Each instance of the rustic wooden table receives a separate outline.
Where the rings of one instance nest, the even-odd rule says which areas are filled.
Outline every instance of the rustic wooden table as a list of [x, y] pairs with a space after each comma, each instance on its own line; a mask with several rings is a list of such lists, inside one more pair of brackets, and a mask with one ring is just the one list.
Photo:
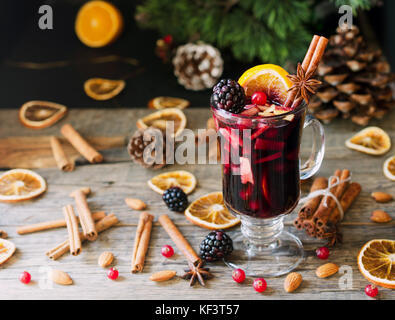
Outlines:
[[[377, 204], [370, 197], [371, 191], [384, 190], [395, 195], [395, 184], [384, 177], [382, 167], [385, 158], [394, 153], [394, 149], [384, 157], [374, 157], [347, 149], [343, 142], [360, 128], [342, 120], [326, 126], [326, 153], [320, 174], [330, 176], [336, 168], [350, 168], [353, 173], [353, 180], [362, 183], [363, 190], [358, 200], [347, 213], [343, 223], [344, 243], [332, 250], [329, 261], [344, 267], [349, 273], [346, 290], [341, 284], [345, 277], [339, 273], [327, 279], [318, 279], [315, 275], [315, 270], [322, 262], [312, 255], [313, 249], [323, 243], [307, 237], [303, 231], [298, 231], [291, 225], [296, 213], [291, 214], [286, 220], [286, 227], [302, 239], [308, 254], [306, 261], [298, 269], [304, 279], [302, 286], [292, 294], [285, 293], [283, 286], [284, 277], [267, 279], [269, 289], [263, 294], [258, 294], [252, 288], [250, 279], [240, 286], [231, 279], [231, 271], [220, 262], [211, 265], [216, 278], [209, 280], [205, 288], [196, 285], [190, 289], [187, 282], [179, 278], [163, 283], [153, 283], [148, 278], [151, 273], [165, 269], [175, 269], [181, 274], [186, 265], [184, 258], [178, 251], [173, 259], [164, 259], [159, 252], [163, 244], [173, 244], [161, 226], [155, 221], [143, 274], [130, 274], [130, 264], [134, 238], [139, 214], [126, 207], [124, 197], [139, 197], [148, 204], [150, 212], [156, 216], [167, 212], [196, 250], [208, 231], [190, 224], [183, 215], [170, 212], [164, 205], [160, 196], [148, 188], [147, 180], [158, 172], [143, 169], [130, 161], [125, 148], [103, 151], [106, 162], [95, 166], [81, 161], [74, 172], [68, 173], [61, 172], [56, 168], [35, 170], [48, 181], [48, 191], [36, 200], [14, 204], [0, 204], [0, 228], [6, 230], [17, 247], [15, 255], [6, 263], [0, 267], [0, 299], [7, 299], [321, 299], [366, 299], [364, 288], [367, 282], [358, 271], [356, 257], [359, 249], [367, 241], [376, 238], [395, 239], [394, 222], [381, 225], [371, 223], [369, 217], [372, 210], [382, 208], [395, 217], [394, 203]], [[82, 253], [75, 257], [67, 254], [57, 261], [50, 261], [44, 252], [66, 238], [66, 229], [57, 229], [23, 236], [16, 233], [17, 226], [62, 218], [61, 207], [72, 202], [68, 196], [71, 191], [81, 186], [90, 186], [94, 194], [88, 200], [91, 209], [115, 213], [120, 221], [118, 225], [100, 235], [97, 241], [84, 244]], [[18, 121], [17, 110], [0, 110], [0, 139], [13, 136], [59, 135], [59, 127], [68, 121], [85, 136], [129, 136], [134, 131], [136, 119], [150, 112], [146, 109], [131, 109], [123, 108], [107, 110], [71, 110], [67, 117], [52, 128], [36, 131], [25, 128]], [[206, 193], [221, 190], [221, 172], [218, 165], [176, 165], [165, 168], [162, 172], [181, 168], [193, 172], [198, 180], [198, 187], [188, 198], [193, 200]], [[117, 281], [107, 279], [105, 270], [97, 265], [97, 257], [105, 250], [112, 251], [116, 257], [115, 264], [121, 275]], [[69, 273], [75, 284], [66, 287], [57, 285], [49, 286], [45, 280], [48, 268], [56, 268]], [[210, 114], [207, 109], [186, 109], [189, 129], [205, 128], [205, 123]], [[381, 122], [380, 126], [389, 132], [395, 142], [395, 112]], [[32, 283], [26, 286], [17, 281], [19, 274], [26, 269], [33, 277]], [[387, 289], [380, 289], [380, 299], [395, 299], [395, 292]], [[307, 129], [303, 137], [308, 142], [311, 132]], [[307, 153], [309, 147], [306, 143], [301, 150]], [[233, 235], [239, 228], [235, 228], [229, 232]]]

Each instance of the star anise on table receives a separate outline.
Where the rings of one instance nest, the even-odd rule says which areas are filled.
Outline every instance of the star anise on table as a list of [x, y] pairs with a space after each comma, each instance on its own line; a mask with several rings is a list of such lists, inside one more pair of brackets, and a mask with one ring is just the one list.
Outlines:
[[213, 275], [213, 274], [209, 272], [209, 268], [203, 268], [204, 261], [199, 260], [196, 265], [190, 262], [188, 262], [189, 269], [184, 270], [186, 272], [182, 277], [183, 279], [190, 280], [190, 286], [193, 286], [196, 282], [197, 279], [200, 284], [200, 285], [205, 286], [205, 284], [204, 280], [212, 279]]
[[321, 81], [311, 78], [315, 72], [310, 72], [306, 73], [306, 72], [303, 68], [300, 63], [298, 63], [297, 70], [297, 75], [287, 75], [288, 78], [293, 82], [293, 86], [287, 91], [296, 91], [295, 99], [302, 97], [307, 104], [309, 101], [310, 95], [314, 95], [316, 93], [316, 89], [321, 85]]

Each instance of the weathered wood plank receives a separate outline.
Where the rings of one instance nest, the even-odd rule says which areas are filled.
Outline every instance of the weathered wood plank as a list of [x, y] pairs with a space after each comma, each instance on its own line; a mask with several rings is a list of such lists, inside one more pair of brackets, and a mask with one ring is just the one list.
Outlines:
[[[138, 220], [138, 212], [130, 210], [124, 203], [124, 197], [139, 197], [148, 204], [148, 210], [157, 217], [163, 213], [169, 214], [196, 250], [207, 231], [192, 225], [182, 215], [168, 211], [163, 204], [160, 196], [149, 189], [145, 182], [157, 172], [142, 168], [130, 162], [124, 149], [113, 156], [121, 162], [92, 165], [79, 164], [74, 172], [64, 173], [54, 168], [37, 170], [48, 182], [48, 191], [38, 199], [18, 204], [0, 204], [0, 227], [8, 232], [10, 240], [16, 243], [18, 249], [14, 257], [0, 268], [0, 286], [7, 289], [0, 291], [0, 298], [26, 299], [30, 298], [67, 299], [71, 298], [82, 299], [203, 299], [365, 299], [363, 288], [367, 283], [359, 273], [356, 263], [356, 256], [361, 246], [367, 241], [374, 238], [395, 238], [394, 223], [379, 225], [370, 222], [369, 217], [372, 210], [382, 208], [395, 217], [394, 203], [377, 204], [369, 197], [372, 191], [382, 189], [395, 195], [395, 184], [382, 175], [382, 163], [386, 157], [372, 157], [349, 150], [344, 146], [344, 140], [358, 128], [341, 121], [325, 128], [327, 135], [327, 149], [323, 167], [320, 171], [321, 175], [330, 176], [337, 167], [350, 168], [353, 172], [353, 180], [363, 184], [363, 190], [358, 200], [346, 215], [343, 226], [344, 244], [336, 247], [331, 253], [330, 261], [343, 266], [350, 266], [352, 271], [352, 289], [342, 290], [339, 286], [340, 274], [324, 280], [316, 278], [314, 271], [322, 262], [313, 256], [313, 251], [321, 242], [307, 237], [303, 231], [296, 231], [290, 224], [296, 213], [287, 217], [286, 228], [301, 237], [309, 256], [299, 269], [305, 280], [299, 290], [292, 294], [286, 294], [283, 289], [283, 278], [267, 279], [269, 287], [265, 294], [256, 294], [251, 286], [251, 280], [241, 285], [235, 284], [231, 278], [231, 271], [219, 262], [211, 265], [216, 278], [208, 282], [207, 288], [195, 287], [190, 289], [187, 282], [179, 278], [160, 284], [147, 280], [150, 273], [164, 269], [174, 269], [181, 275], [185, 265], [184, 257], [176, 250], [177, 255], [171, 259], [165, 259], [160, 254], [161, 245], [173, 243], [156, 221], [153, 230], [144, 273], [134, 275], [130, 274], [130, 263], [134, 236]], [[17, 226], [48, 220], [62, 218], [61, 207], [73, 201], [67, 195], [73, 190], [82, 186], [91, 186], [93, 193], [88, 200], [92, 210], [104, 210], [108, 213], [113, 212], [119, 217], [120, 224], [100, 235], [96, 242], [83, 244], [83, 253], [76, 257], [66, 255], [57, 261], [50, 261], [45, 255], [46, 250], [67, 238], [65, 228], [21, 236], [16, 233]], [[136, 119], [149, 111], [145, 109], [115, 109], [111, 110], [71, 110], [68, 118], [52, 128], [36, 131], [27, 129], [18, 123], [16, 110], [0, 111], [0, 139], [12, 136], [36, 136], [57, 134], [62, 123], [68, 121], [85, 136], [129, 136], [134, 129]], [[180, 169], [189, 170], [196, 175], [199, 185], [195, 192], [188, 197], [191, 201], [203, 194], [221, 189], [221, 173], [218, 165], [174, 165], [160, 171]], [[67, 272], [73, 277], [75, 284], [69, 287], [54, 285], [52, 289], [41, 285], [48, 267], [58, 268]], [[118, 281], [112, 282], [106, 278], [105, 270], [97, 266], [97, 258], [103, 250], [111, 250], [116, 256], [115, 264], [122, 275]], [[209, 114], [208, 110], [192, 109], [186, 111], [190, 129], [204, 127]], [[383, 121], [382, 126], [395, 139], [395, 114]], [[23, 270], [31, 272], [34, 282], [25, 287], [16, 279]], [[394, 291], [382, 288], [380, 299], [395, 299]], [[229, 231], [232, 236], [239, 231], [237, 227]], [[304, 139], [308, 142], [310, 133], [307, 129]], [[309, 149], [304, 145], [303, 151], [306, 155]]]

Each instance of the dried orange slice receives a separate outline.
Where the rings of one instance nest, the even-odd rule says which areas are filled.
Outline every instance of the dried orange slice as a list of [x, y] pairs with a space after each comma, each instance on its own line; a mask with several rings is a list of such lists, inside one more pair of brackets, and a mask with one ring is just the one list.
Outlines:
[[385, 176], [389, 179], [393, 181], [395, 181], [395, 156], [393, 156], [389, 158], [384, 162], [383, 171]]
[[156, 192], [162, 195], [164, 191], [171, 187], [180, 187], [186, 194], [190, 194], [195, 188], [197, 183], [195, 176], [191, 173], [187, 171], [181, 170], [173, 171], [160, 174], [150, 179], [148, 182], [149, 187]]
[[1, 265], [10, 259], [11, 257], [14, 253], [16, 249], [16, 247], [14, 243], [10, 241], [4, 239], [0, 239], [0, 265]]
[[184, 99], [172, 97], [161, 96], [150, 100], [148, 103], [148, 107], [152, 109], [156, 109], [159, 110], [169, 108], [173, 108], [184, 109], [190, 105], [189, 101]]
[[386, 132], [380, 128], [376, 127], [369, 127], [362, 130], [355, 135], [349, 139], [345, 143], [348, 148], [356, 150], [365, 153], [373, 155], [381, 155], [389, 151], [391, 147], [391, 142], [390, 138]]
[[19, 118], [22, 124], [28, 128], [37, 129], [41, 129], [46, 128], [54, 124], [58, 121], [65, 115], [67, 111], [67, 107], [63, 105], [47, 101], [29, 101], [22, 105], [19, 111]]
[[187, 121], [184, 113], [180, 109], [174, 108], [167, 108], [169, 109], [164, 109], [153, 113], [141, 119], [138, 119], [137, 124], [138, 129], [145, 129], [151, 126], [164, 131], [166, 130], [166, 126], [168, 121], [173, 121], [174, 127], [174, 134], [171, 136], [178, 136], [185, 129]]
[[224, 204], [222, 192], [213, 192], [201, 197], [190, 204], [190, 205], [185, 212], [185, 215], [188, 220], [197, 225], [204, 228], [213, 230], [229, 228], [236, 225], [240, 222], [240, 219], [232, 215], [228, 210]]
[[377, 285], [387, 288], [395, 289], [395, 240], [377, 239], [367, 242], [361, 249], [358, 256], [358, 267], [363, 276], [369, 281]]
[[103, 47], [113, 42], [121, 33], [123, 26], [123, 19], [119, 10], [111, 3], [104, 1], [89, 1], [80, 8], [77, 15], [75, 25], [75, 31], [81, 42], [90, 47]]
[[285, 101], [287, 96], [287, 92], [293, 83], [287, 78], [288, 72], [279, 66], [272, 64], [265, 64], [261, 65], [258, 65], [245, 71], [239, 79], [238, 82], [245, 90], [246, 96], [252, 96], [253, 93], [257, 91], [264, 91], [271, 102], [278, 103], [282, 105]]
[[0, 202], [17, 202], [31, 199], [38, 196], [43, 193], [46, 189], [46, 183], [44, 179], [39, 175], [31, 170], [21, 169], [14, 169], [5, 172], [0, 175]]
[[96, 100], [108, 100], [114, 97], [120, 93], [124, 89], [125, 85], [125, 81], [121, 80], [114, 80], [99, 78], [92, 78], [85, 81], [84, 86], [85, 93], [90, 97]]

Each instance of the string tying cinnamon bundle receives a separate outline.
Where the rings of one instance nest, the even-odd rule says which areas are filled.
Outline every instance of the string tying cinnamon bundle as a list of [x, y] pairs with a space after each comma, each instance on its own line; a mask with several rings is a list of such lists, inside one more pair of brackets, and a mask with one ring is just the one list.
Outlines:
[[324, 186], [327, 180], [324, 178], [317, 178], [313, 183], [309, 195], [300, 201], [305, 204], [300, 210], [297, 217], [294, 222], [294, 226], [299, 229], [305, 229], [306, 233], [310, 236], [322, 239], [328, 239], [329, 245], [333, 245], [342, 238], [338, 228], [339, 223], [343, 220], [344, 214], [349, 208], [361, 191], [361, 187], [357, 182], [350, 183], [351, 179], [351, 175], [349, 170], [345, 169], [335, 171], [334, 175], [329, 178], [329, 184]]

